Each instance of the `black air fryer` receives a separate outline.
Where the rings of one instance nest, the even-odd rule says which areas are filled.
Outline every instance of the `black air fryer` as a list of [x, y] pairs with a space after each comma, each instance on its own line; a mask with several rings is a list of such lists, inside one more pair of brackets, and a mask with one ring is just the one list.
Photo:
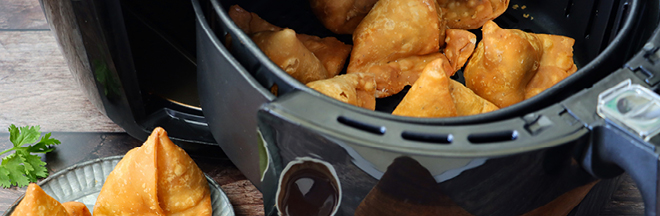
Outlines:
[[134, 137], [144, 141], [155, 127], [163, 126], [174, 141], [191, 149], [203, 149], [216, 145], [201, 111], [196, 82], [196, 67], [195, 16], [191, 3], [186, 1], [154, 1], [148, 0], [132, 1], [128, 0], [96, 1], [68, 1], [40, 0], [42, 7], [74, 77], [78, 80], [90, 100], [97, 108]]
[[[416, 212], [436, 215], [452, 209], [460, 213], [479, 215], [520, 215], [541, 207], [568, 191], [599, 178], [611, 178], [628, 171], [641, 190], [647, 215], [658, 215], [658, 133], [660, 118], [660, 99], [655, 91], [660, 80], [659, 54], [660, 36], [656, 30], [660, 21], [660, 3], [652, 0], [534, 1], [511, 0], [508, 10], [494, 22], [504, 28], [514, 28], [532, 32], [564, 35], [576, 39], [574, 57], [579, 71], [533, 98], [500, 110], [480, 115], [451, 118], [415, 118], [390, 115], [386, 112], [397, 104], [397, 100], [377, 100], [377, 111], [370, 111], [339, 102], [304, 86], [273, 64], [227, 16], [229, 6], [237, 4], [276, 25], [316, 36], [336, 36], [324, 28], [311, 12], [307, 0], [271, 1], [194, 0], [190, 2], [120, 1], [62, 1], [42, 0], [44, 9], [73, 73], [86, 89], [92, 102], [133, 136], [144, 139], [153, 127], [161, 124], [175, 140], [184, 141], [191, 147], [218, 146], [264, 194], [264, 206], [267, 215], [354, 215], [394, 214]], [[269, 90], [275, 83], [278, 87], [277, 98]], [[337, 37], [350, 44], [350, 35]], [[512, 10], [513, 5], [526, 6], [524, 10]], [[225, 47], [227, 34], [233, 39]]]

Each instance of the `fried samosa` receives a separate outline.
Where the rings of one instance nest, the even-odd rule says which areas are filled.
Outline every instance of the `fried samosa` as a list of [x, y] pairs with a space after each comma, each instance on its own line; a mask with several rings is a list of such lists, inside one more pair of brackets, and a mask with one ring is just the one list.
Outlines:
[[[29, 184], [24, 197], [16, 207], [11, 215], [14, 216], [83, 216], [90, 215], [88, 210], [85, 206], [84, 209], [88, 212], [78, 211], [67, 211], [67, 208], [61, 203], [50, 196], [39, 186], [36, 184], [33, 183]], [[69, 202], [66, 206], [75, 205], [79, 205], [73, 203], [78, 203], [84, 207], [84, 204], [77, 202]]]
[[212, 210], [209, 186], [203, 173], [185, 151], [172, 143], [164, 129], [157, 127], [143, 145], [129, 151], [110, 174], [107, 178], [97, 199], [94, 209], [94, 216], [113, 215], [212, 215]]
[[445, 59], [437, 59], [426, 66], [419, 79], [413, 85], [401, 102], [396, 108], [392, 114], [397, 115], [417, 117], [448, 117], [474, 115], [492, 111], [500, 109], [490, 102], [480, 97], [457, 81], [451, 80], [447, 74], [446, 70], [451, 70], [450, 63]]
[[534, 34], [526, 33], [520, 30], [514, 29], [502, 29], [493, 22], [489, 21], [482, 27], [483, 39], [479, 44], [464, 71], [466, 86], [483, 98], [502, 108], [515, 104], [525, 99], [525, 88], [529, 82], [536, 73], [539, 67], [541, 58], [543, 51], [543, 42]]
[[328, 72], [318, 58], [307, 49], [301, 41], [296, 36], [295, 31], [288, 29], [284, 29], [280, 31], [265, 31], [256, 33], [252, 35], [252, 39], [259, 48], [277, 65], [294, 78], [304, 84], [314, 81], [328, 78]]
[[[351, 45], [345, 44], [334, 37], [328, 37], [322, 38], [315, 36], [303, 34], [296, 34], [297, 37], [309, 51], [313, 53], [316, 58], [322, 63], [328, 73], [328, 77], [333, 77], [340, 73], [351, 50]], [[229, 10], [229, 15], [237, 26], [247, 34], [252, 35], [259, 32], [264, 32], [281, 31], [283, 29], [264, 20], [256, 14], [247, 11], [237, 5], [232, 5]]]
[[463, 67], [467, 61], [474, 51], [476, 44], [476, 35], [468, 31], [459, 29], [446, 29], [446, 36], [445, 40], [446, 44], [444, 51], [445, 56], [448, 58], [449, 62], [455, 71], [457, 71]]
[[424, 56], [438, 53], [440, 45], [444, 43], [444, 38], [440, 38], [440, 32], [444, 32], [444, 26], [440, 25], [434, 0], [379, 0], [353, 33], [354, 48], [351, 53], [351, 58], [348, 66], [347, 73], [373, 73], [376, 77], [378, 98], [386, 97], [398, 93], [404, 87], [413, 83], [419, 75], [420, 69], [417, 74], [412, 75], [402, 67], [394, 66], [387, 64], [396, 64], [404, 59], [417, 57], [427, 60]]
[[444, 17], [448, 28], [453, 29], [476, 29], [483, 26], [486, 22], [494, 19], [501, 15], [508, 8], [509, 0], [437, 0], [438, 4], [443, 10]]
[[227, 13], [237, 26], [247, 34], [252, 34], [257, 32], [268, 31], [278, 31], [283, 29], [270, 23], [264, 20], [256, 14], [249, 12], [237, 5], [232, 5]]
[[439, 31], [439, 22], [437, 18], [436, 8], [428, 6], [436, 4], [431, 0], [382, 0], [377, 2], [373, 8], [356, 29], [353, 35], [354, 48], [351, 54], [351, 60], [348, 67], [348, 71], [352, 72], [369, 67], [375, 64], [387, 63], [399, 59], [416, 55], [423, 55], [438, 52], [440, 44]]
[[494, 111], [499, 109], [496, 105], [488, 101], [477, 95], [471, 90], [460, 83], [454, 80], [450, 80], [449, 86], [453, 101], [457, 111], [458, 116], [462, 116], [475, 115], [489, 112]]
[[71, 216], [92, 216], [89, 209], [88, 209], [86, 205], [80, 202], [71, 201], [73, 202], [68, 202], [62, 203], [62, 205]]
[[347, 74], [334, 77], [329, 79], [316, 81], [308, 83], [307, 86], [322, 93], [345, 103], [372, 110], [375, 110], [375, 95], [376, 85], [374, 77], [372, 74], [364, 73], [355, 73], [351, 74]]
[[342, 70], [349, 54], [351, 50], [351, 46], [343, 43], [337, 39], [333, 37], [320, 38], [320, 37], [302, 34], [297, 34], [297, 38], [302, 42], [304, 46], [312, 52], [319, 60], [323, 65], [328, 73], [328, 77], [333, 77], [339, 74]]
[[406, 95], [395, 109], [392, 114], [395, 115], [417, 117], [450, 117], [457, 116], [458, 112], [452, 98], [450, 90], [450, 80], [445, 71], [449, 63], [443, 59], [438, 59], [427, 64], [417, 81], [412, 86]]
[[537, 34], [537, 37], [543, 42], [543, 53], [540, 62], [539, 70], [527, 85], [526, 90], [525, 99], [528, 99], [549, 88], [578, 70], [574, 63], [573, 56], [573, 45], [575, 40], [571, 38], [557, 35]]
[[[372, 66], [372, 67], [368, 69], [367, 73], [374, 74], [377, 85], [377, 90], [376, 94], [377, 98], [386, 97], [400, 92], [405, 86], [413, 84], [418, 78], [426, 65], [434, 60], [441, 58], [446, 59], [446, 57], [441, 53], [435, 53], [422, 56], [413, 56], [396, 60], [385, 64]], [[449, 65], [448, 64], [445, 72], [454, 74], [453, 68]]]
[[355, 29], [362, 20], [369, 12], [378, 0], [310, 0], [310, 5], [314, 13], [321, 21], [326, 28], [337, 34], [352, 34]]

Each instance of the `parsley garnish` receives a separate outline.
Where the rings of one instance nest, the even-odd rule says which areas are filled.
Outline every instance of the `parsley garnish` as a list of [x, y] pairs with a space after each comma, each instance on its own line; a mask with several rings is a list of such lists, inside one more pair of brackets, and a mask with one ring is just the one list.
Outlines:
[[[47, 164], [42, 161], [40, 156], [30, 154], [45, 153], [54, 150], [49, 146], [61, 144], [60, 140], [50, 138], [51, 133], [46, 134], [40, 138], [40, 126], [27, 126], [19, 128], [12, 124], [8, 129], [10, 134], [10, 141], [14, 144], [12, 148], [0, 152], [0, 155], [13, 151], [13, 153], [3, 158], [0, 167], [0, 186], [7, 188], [13, 185], [20, 187], [26, 186], [31, 182], [36, 182], [38, 178], [44, 178], [48, 176], [48, 172], [45, 166]], [[36, 143], [32, 145], [25, 144]]]

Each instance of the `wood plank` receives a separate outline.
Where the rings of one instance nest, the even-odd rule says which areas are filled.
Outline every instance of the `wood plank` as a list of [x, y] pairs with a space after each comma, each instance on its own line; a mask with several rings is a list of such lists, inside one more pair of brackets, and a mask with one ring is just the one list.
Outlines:
[[0, 128], [5, 128], [11, 124], [22, 125], [41, 125], [43, 131], [96, 132], [120, 132], [124, 130], [116, 125], [108, 118], [99, 112], [88, 100], [79, 87], [78, 83], [74, 80], [68, 68], [51, 32], [47, 31], [0, 31], [0, 108]]
[[619, 186], [621, 184], [622, 178], [621, 176], [610, 179], [603, 179], [598, 182], [589, 192], [578, 206], [573, 209], [568, 215], [570, 216], [589, 215], [593, 215], [600, 214], [601, 210], [611, 201], [605, 198], [613, 197], [611, 196]]
[[612, 196], [609, 203], [604, 207], [600, 214], [602, 216], [621, 215], [636, 216], [640, 216], [644, 215], [644, 206], [642, 198], [640, 193], [634, 181], [627, 173], [622, 176], [622, 181], [619, 187]]
[[561, 196], [545, 205], [523, 215], [524, 216], [532, 216], [555, 215], [568, 215], [574, 207], [578, 205], [589, 192], [598, 181], [593, 182], [588, 184], [574, 189], [562, 195]]
[[237, 215], [256, 215], [254, 216], [264, 215], [263, 199], [263, 195], [233, 164], [230, 160], [225, 158], [220, 160], [216, 159], [206, 159], [196, 158], [193, 156], [200, 169], [210, 176], [220, 185], [222, 189], [227, 195]]
[[0, 29], [50, 29], [38, 0], [0, 0]]

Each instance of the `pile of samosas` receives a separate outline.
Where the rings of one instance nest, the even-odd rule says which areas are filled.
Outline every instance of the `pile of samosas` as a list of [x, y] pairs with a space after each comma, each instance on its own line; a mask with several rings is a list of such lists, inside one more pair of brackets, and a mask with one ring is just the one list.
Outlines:
[[[509, 106], [534, 96], [572, 74], [577, 70], [572, 58], [574, 39], [564, 36], [528, 33], [517, 29], [501, 29], [493, 20], [505, 12], [509, 4], [509, 0], [309, 0], [312, 10], [326, 28], [338, 34], [352, 34], [353, 46], [345, 44], [333, 37], [322, 38], [297, 33], [293, 30], [272, 25], [258, 16], [235, 5], [230, 8], [229, 15], [234, 21], [272, 61], [292, 76], [309, 87], [340, 101], [368, 109], [375, 110], [377, 98], [383, 98], [399, 93], [407, 86], [412, 86], [392, 113], [396, 115], [419, 117], [450, 117], [480, 114]], [[461, 69], [465, 78], [465, 85], [449, 78]], [[477, 36], [466, 30], [479, 28], [482, 32], [482, 39], [477, 46]], [[346, 74], [340, 74], [350, 53]]]

